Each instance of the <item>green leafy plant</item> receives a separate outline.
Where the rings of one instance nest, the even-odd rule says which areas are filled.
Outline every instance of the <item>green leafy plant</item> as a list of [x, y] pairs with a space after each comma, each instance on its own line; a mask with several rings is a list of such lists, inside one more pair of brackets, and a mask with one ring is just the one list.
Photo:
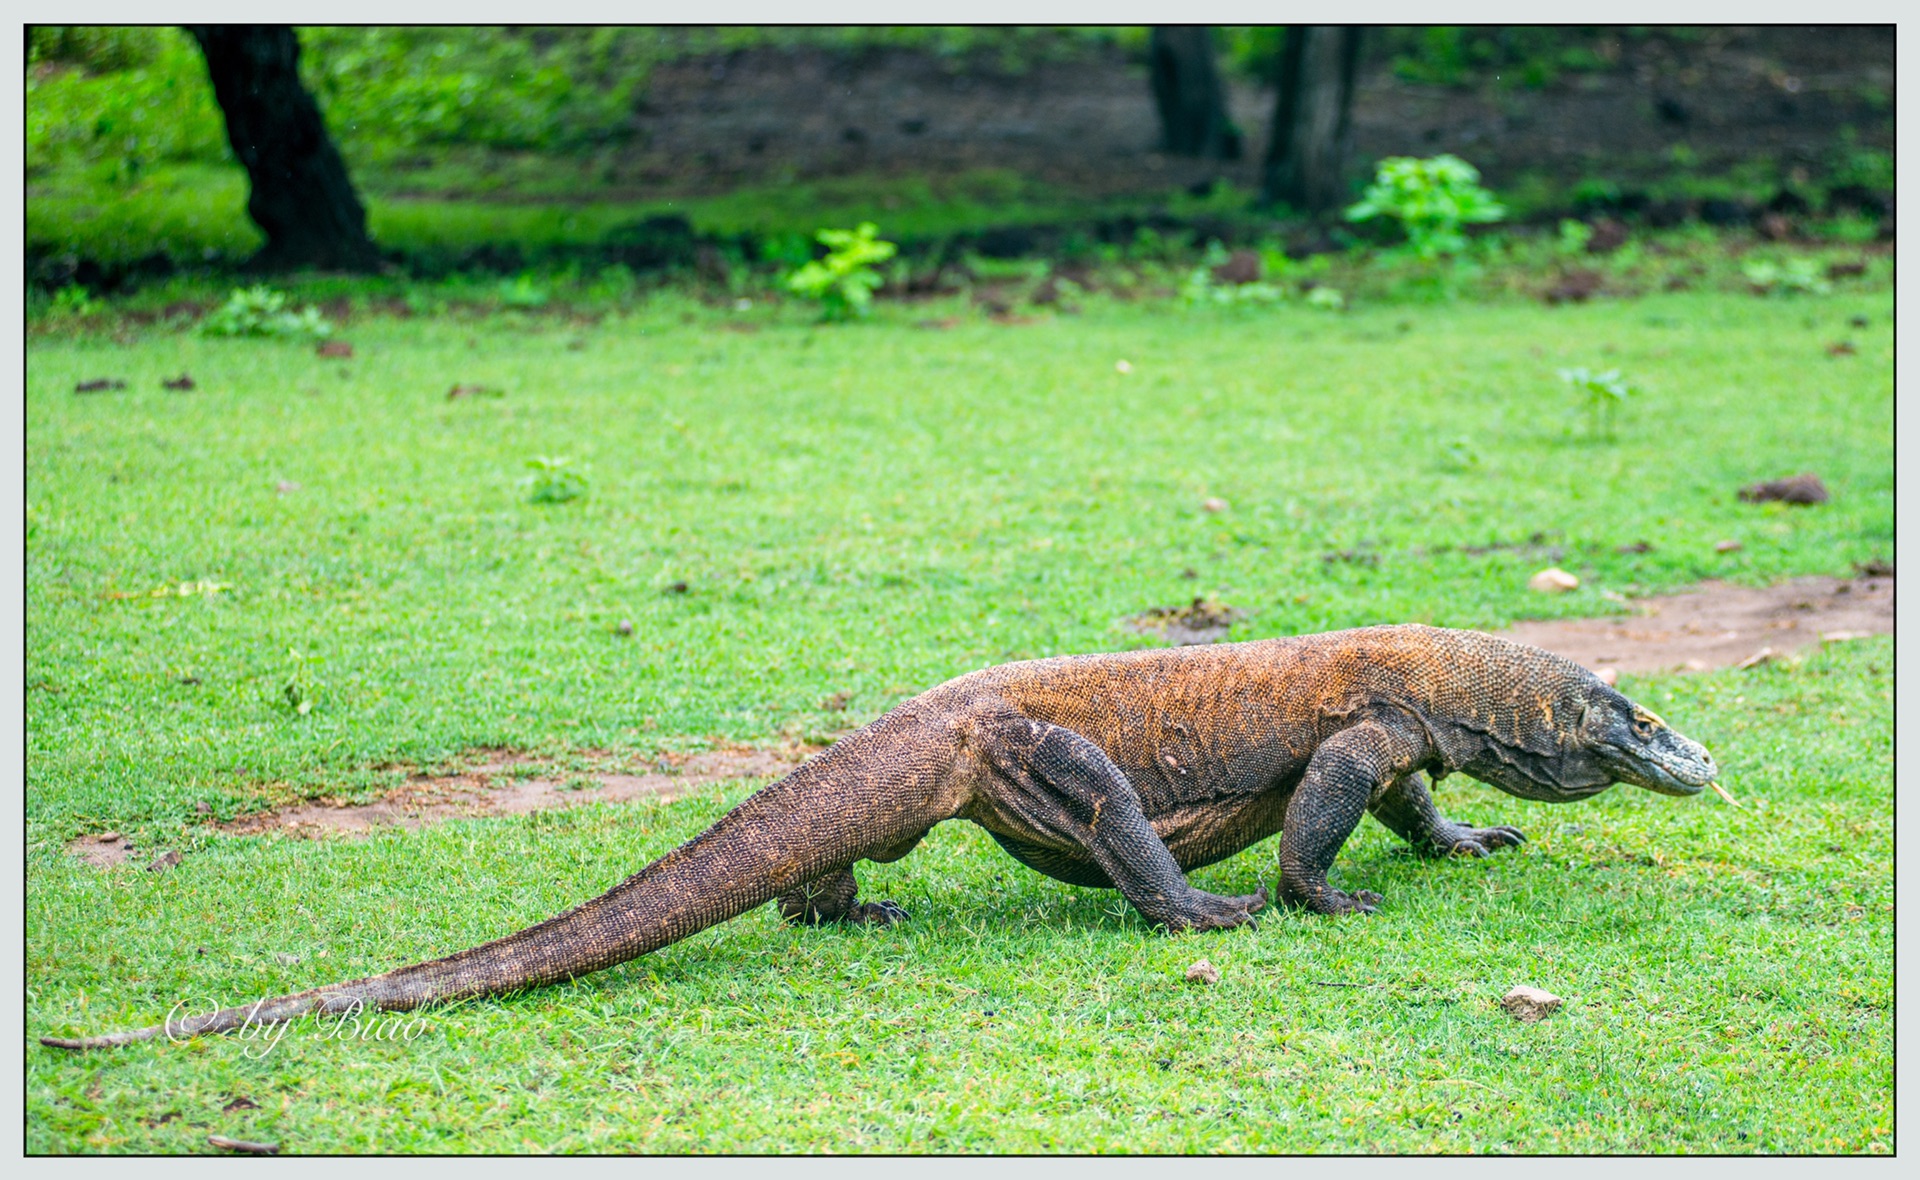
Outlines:
[[235, 337], [324, 338], [331, 334], [331, 327], [315, 307], [308, 305], [295, 312], [286, 294], [261, 285], [246, 289], [235, 289], [225, 304], [210, 314], [202, 324], [202, 332], [209, 335]]
[[1385, 215], [1400, 223], [1414, 252], [1425, 260], [1458, 253], [1467, 243], [1461, 227], [1471, 223], [1492, 223], [1503, 219], [1506, 211], [1492, 193], [1479, 185], [1479, 173], [1474, 167], [1449, 153], [1429, 158], [1393, 157], [1381, 160], [1374, 183], [1364, 192], [1362, 200], [1345, 211], [1347, 220], [1358, 222]]
[[511, 280], [502, 281], [497, 288], [498, 298], [503, 305], [516, 308], [535, 309], [546, 305], [551, 297], [549, 291], [537, 283], [530, 273], [523, 272]]
[[865, 314], [870, 306], [873, 291], [883, 283], [882, 277], [872, 269], [874, 265], [892, 259], [898, 250], [894, 243], [877, 239], [877, 225], [864, 221], [854, 230], [821, 229], [814, 237], [829, 249], [824, 258], [807, 261], [786, 278], [787, 288], [804, 297], [820, 302], [826, 319], [844, 319]]
[[1800, 293], [1824, 295], [1831, 292], [1832, 286], [1821, 272], [1817, 261], [1809, 258], [1792, 258], [1784, 261], [1752, 260], [1743, 265], [1743, 274], [1756, 294], [1789, 294]]
[[1583, 410], [1587, 417], [1590, 436], [1611, 440], [1615, 437], [1614, 424], [1619, 408], [1624, 405], [1632, 390], [1617, 368], [1595, 373], [1585, 368], [1559, 369], [1559, 376], [1575, 393], [1578, 400], [1577, 412]]
[[1216, 240], [1210, 242], [1201, 264], [1191, 272], [1182, 287], [1182, 299], [1189, 306], [1255, 306], [1276, 304], [1286, 298], [1286, 290], [1276, 284], [1259, 279], [1245, 283], [1221, 282], [1214, 277], [1214, 269], [1226, 263], [1232, 255]]
[[297, 649], [288, 649], [288, 669], [281, 694], [288, 707], [296, 716], [303, 717], [312, 712], [320, 687], [312, 672], [312, 666], [320, 662], [323, 658], [313, 653], [304, 653]]
[[1305, 296], [1305, 301], [1308, 306], [1327, 311], [1340, 311], [1346, 308], [1346, 298], [1339, 289], [1322, 284], [1313, 287]]
[[1560, 220], [1557, 245], [1558, 252], [1564, 256], [1578, 256], [1584, 254], [1594, 234], [1593, 227], [1579, 220], [1569, 218]]
[[61, 287], [54, 297], [51, 306], [51, 313], [57, 317], [78, 319], [92, 316], [98, 312], [101, 305], [86, 288], [77, 284]]
[[584, 497], [589, 486], [584, 475], [573, 468], [571, 459], [564, 457], [537, 456], [527, 461], [526, 465], [534, 473], [521, 482], [530, 485], [529, 502], [537, 504], [560, 504]]

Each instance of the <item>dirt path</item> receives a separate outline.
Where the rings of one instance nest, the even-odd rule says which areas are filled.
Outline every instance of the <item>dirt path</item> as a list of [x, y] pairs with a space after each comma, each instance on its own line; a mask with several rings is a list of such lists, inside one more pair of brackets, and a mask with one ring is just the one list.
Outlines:
[[1693, 592], [1635, 600], [1632, 615], [1616, 618], [1520, 623], [1500, 634], [1564, 655], [1591, 668], [1633, 673], [1732, 667], [1791, 654], [1816, 645], [1894, 632], [1894, 578], [1885, 574], [1848, 580], [1828, 577], [1801, 578], [1758, 590], [1709, 581]]
[[[1812, 576], [1758, 589], [1708, 581], [1692, 592], [1635, 600], [1630, 616], [1521, 623], [1500, 634], [1562, 654], [1606, 675], [1748, 666], [1826, 643], [1894, 633], [1894, 578], [1889, 572], [1850, 579]], [[364, 834], [383, 825], [414, 829], [455, 818], [518, 814], [591, 802], [621, 802], [646, 797], [670, 799], [710, 784], [783, 775], [820, 748], [795, 744], [773, 748], [731, 748], [689, 755], [665, 755], [643, 773], [570, 773], [508, 751], [489, 751], [461, 773], [446, 775], [419, 774], [375, 801], [358, 805], [319, 800], [257, 813], [211, 826], [228, 835], [276, 831], [300, 837]], [[117, 832], [86, 835], [68, 845], [71, 853], [100, 868], [132, 863], [162, 870], [180, 862], [177, 853], [137, 848]], [[1224, 607], [1196, 600], [1192, 607], [1167, 610], [1144, 625], [1165, 628], [1193, 624], [1199, 643], [1214, 638], [1233, 621]]]

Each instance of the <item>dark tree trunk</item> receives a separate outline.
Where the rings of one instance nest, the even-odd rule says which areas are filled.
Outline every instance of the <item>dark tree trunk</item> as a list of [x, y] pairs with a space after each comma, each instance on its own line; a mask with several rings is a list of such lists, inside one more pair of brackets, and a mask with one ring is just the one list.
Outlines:
[[231, 146], [250, 176], [249, 214], [267, 236], [267, 243], [248, 265], [255, 269], [282, 269], [304, 266], [348, 270], [370, 270], [380, 265], [377, 251], [367, 234], [365, 212], [353, 189], [343, 160], [329, 137], [317, 105], [300, 80], [297, 67], [300, 46], [289, 26], [244, 26], [187, 26], [203, 50], [217, 102], [224, 115]]
[[1317, 214], [1342, 205], [1347, 195], [1343, 170], [1350, 139], [1350, 112], [1361, 34], [1355, 27], [1293, 26], [1287, 30], [1280, 57], [1277, 106], [1264, 166], [1263, 198]]
[[1173, 155], [1218, 159], [1239, 159], [1241, 140], [1229, 117], [1225, 103], [1225, 93], [1215, 66], [1212, 28], [1207, 26], [1154, 26], [1150, 35], [1150, 78], [1162, 128], [1162, 149]]

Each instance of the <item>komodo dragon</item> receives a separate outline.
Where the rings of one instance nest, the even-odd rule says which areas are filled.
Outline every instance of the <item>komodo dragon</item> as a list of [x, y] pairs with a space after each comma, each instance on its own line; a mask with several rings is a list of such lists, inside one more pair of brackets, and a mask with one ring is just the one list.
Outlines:
[[1425, 854], [1483, 854], [1524, 840], [1513, 827], [1470, 828], [1442, 817], [1425, 781], [1459, 771], [1522, 798], [1551, 802], [1587, 799], [1619, 780], [1673, 796], [1718, 786], [1710, 754], [1567, 658], [1479, 633], [1406, 624], [1243, 643], [1052, 658], [1006, 664], [963, 675], [909, 700], [745, 800], [707, 830], [592, 900], [495, 942], [374, 976], [135, 1030], [90, 1037], [42, 1039], [51, 1047], [89, 1049], [355, 1010], [401, 1010], [568, 980], [651, 952], [775, 899], [788, 921], [890, 923], [906, 917], [892, 902], [860, 903], [851, 866], [903, 857], [939, 822], [960, 817], [981, 825], [1017, 860], [1063, 882], [1119, 890], [1146, 918], [1172, 929], [1216, 930], [1246, 924], [1268, 899], [1264, 884], [1251, 895], [1221, 896], [1194, 889], [1183, 876], [1282, 831], [1279, 895], [1284, 903], [1323, 915], [1374, 911], [1378, 894], [1334, 888], [1326, 873], [1366, 812]]

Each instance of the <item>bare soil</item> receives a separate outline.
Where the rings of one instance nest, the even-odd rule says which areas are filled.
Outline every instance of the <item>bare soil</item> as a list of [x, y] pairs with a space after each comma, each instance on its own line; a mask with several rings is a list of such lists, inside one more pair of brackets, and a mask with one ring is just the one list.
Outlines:
[[[1101, 59], [1045, 64], [1011, 75], [903, 49], [845, 56], [824, 51], [766, 48], [677, 62], [657, 69], [633, 122], [635, 140], [611, 165], [617, 184], [648, 196], [864, 175], [934, 176], [998, 168], [1090, 195], [1148, 192], [1220, 178], [1254, 189], [1274, 107], [1273, 88], [1236, 77], [1228, 81], [1230, 112], [1247, 140], [1241, 161], [1191, 161], [1157, 152], [1158, 122], [1144, 68], [1113, 49]], [[1497, 189], [1523, 172], [1543, 170], [1567, 181], [1594, 173], [1626, 185], [1673, 171], [1676, 144], [1698, 172], [1715, 173], [1762, 154], [1817, 173], [1846, 127], [1871, 145], [1892, 149], [1893, 27], [1772, 27], [1710, 29], [1698, 37], [1603, 38], [1604, 69], [1567, 74], [1539, 89], [1501, 85], [1454, 87], [1403, 81], [1383, 53], [1369, 52], [1355, 90], [1352, 160], [1453, 151], [1475, 163]]]
[[[1563, 655], [1593, 669], [1632, 673], [1752, 666], [1826, 643], [1894, 633], [1894, 577], [1888, 572], [1854, 578], [1808, 577], [1758, 589], [1712, 581], [1686, 593], [1635, 600], [1622, 618], [1522, 622], [1500, 634]], [[519, 814], [592, 802], [623, 802], [641, 798], [671, 799], [710, 784], [785, 775], [820, 747], [792, 744], [768, 748], [738, 747], [688, 755], [661, 755], [645, 771], [570, 774], [509, 751], [479, 751], [474, 763], [456, 774], [419, 774], [371, 803], [317, 800], [211, 825], [228, 834], [284, 833], [293, 836], [361, 835], [387, 825], [415, 829], [454, 818]], [[1239, 612], [1198, 599], [1190, 606], [1150, 611], [1130, 621], [1137, 629], [1177, 644], [1218, 641]], [[180, 862], [177, 854], [136, 847], [117, 831], [83, 836], [69, 844], [69, 852], [99, 869], [131, 864], [159, 871]]]
[[1811, 576], [1757, 589], [1710, 581], [1687, 593], [1634, 600], [1631, 615], [1617, 618], [1522, 622], [1502, 633], [1505, 637], [1554, 651], [1588, 667], [1633, 673], [1734, 667], [1784, 657], [1819, 644], [1894, 633], [1894, 578], [1888, 574], [1849, 579]]

